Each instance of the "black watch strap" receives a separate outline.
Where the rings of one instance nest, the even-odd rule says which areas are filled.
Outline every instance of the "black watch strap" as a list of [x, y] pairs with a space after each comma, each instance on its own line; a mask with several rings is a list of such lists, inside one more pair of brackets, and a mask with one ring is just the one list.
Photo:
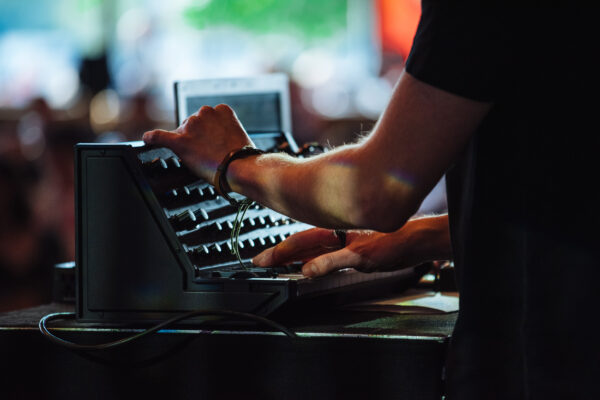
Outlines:
[[235, 160], [245, 158], [250, 156], [263, 154], [267, 152], [252, 146], [247, 145], [237, 150], [234, 150], [227, 154], [217, 168], [214, 180], [214, 185], [218, 194], [235, 206], [236, 206], [240, 203], [227, 194], [232, 191], [227, 181], [226, 175], [229, 164]]

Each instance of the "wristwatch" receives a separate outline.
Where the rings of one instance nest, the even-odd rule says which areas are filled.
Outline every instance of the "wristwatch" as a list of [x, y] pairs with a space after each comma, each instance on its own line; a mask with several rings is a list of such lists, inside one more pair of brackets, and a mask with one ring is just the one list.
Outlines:
[[227, 154], [217, 168], [214, 180], [214, 186], [218, 194], [228, 201], [234, 206], [238, 206], [239, 202], [231, 197], [228, 193], [231, 192], [226, 176], [227, 169], [230, 163], [235, 160], [244, 158], [255, 155], [265, 154], [267, 152], [252, 146], [248, 145], [238, 149], [234, 150]]

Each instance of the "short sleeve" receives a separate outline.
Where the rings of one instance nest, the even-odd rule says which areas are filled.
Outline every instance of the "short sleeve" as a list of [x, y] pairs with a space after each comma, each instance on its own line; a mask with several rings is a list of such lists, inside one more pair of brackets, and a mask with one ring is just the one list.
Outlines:
[[407, 72], [416, 78], [438, 88], [470, 99], [482, 101], [495, 101], [506, 88], [507, 77], [509, 73], [511, 54], [513, 47], [513, 31], [509, 28], [510, 24], [509, 12], [497, 6], [483, 5], [475, 1], [423, 0], [421, 17], [415, 38], [406, 65]]

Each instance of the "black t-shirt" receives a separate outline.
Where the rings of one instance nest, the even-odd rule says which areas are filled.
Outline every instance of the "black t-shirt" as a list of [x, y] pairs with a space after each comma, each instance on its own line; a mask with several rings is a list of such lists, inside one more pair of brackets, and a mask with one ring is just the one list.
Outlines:
[[595, 55], [597, 47], [594, 13], [580, 8], [532, 7], [471, 1], [424, 1], [422, 5], [422, 16], [406, 69], [415, 78], [452, 93], [475, 100], [493, 102], [493, 107], [475, 133], [461, 156], [446, 173], [451, 236], [460, 294], [460, 313], [451, 342], [447, 368], [447, 387], [449, 398], [499, 399], [526, 398], [600, 398], [600, 349], [594, 326], [600, 310], [600, 219], [598, 212], [600, 197], [596, 188], [597, 158], [600, 141], [596, 124], [597, 75], [600, 71]]

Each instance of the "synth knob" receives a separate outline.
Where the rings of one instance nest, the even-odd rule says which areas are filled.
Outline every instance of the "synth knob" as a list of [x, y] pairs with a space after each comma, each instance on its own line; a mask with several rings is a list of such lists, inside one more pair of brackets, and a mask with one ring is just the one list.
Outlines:
[[175, 157], [171, 157], [170, 160], [173, 165], [177, 168], [181, 168], [180, 160]]

